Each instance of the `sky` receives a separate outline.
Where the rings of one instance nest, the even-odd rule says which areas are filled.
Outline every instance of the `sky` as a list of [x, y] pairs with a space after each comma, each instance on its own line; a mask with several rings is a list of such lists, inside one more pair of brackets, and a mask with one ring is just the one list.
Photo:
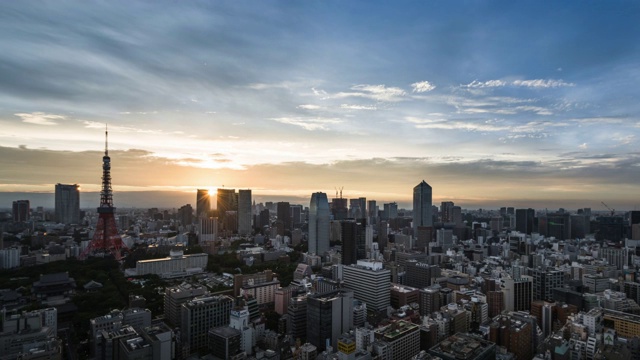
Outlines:
[[640, 86], [640, 2], [630, 1], [347, 1], [0, 1], [0, 192], [3, 203], [25, 193], [52, 193], [56, 183], [78, 183], [86, 194], [99, 190], [105, 125], [109, 127], [109, 147], [116, 206], [182, 206], [176, 201], [195, 202], [195, 188], [251, 188], [256, 200], [281, 198], [308, 201], [312, 192], [326, 191], [331, 199], [342, 186], [344, 197], [364, 197], [411, 207], [412, 188], [423, 179], [433, 187], [433, 202], [452, 201], [464, 207], [604, 208], [602, 202], [620, 210], [640, 207]]

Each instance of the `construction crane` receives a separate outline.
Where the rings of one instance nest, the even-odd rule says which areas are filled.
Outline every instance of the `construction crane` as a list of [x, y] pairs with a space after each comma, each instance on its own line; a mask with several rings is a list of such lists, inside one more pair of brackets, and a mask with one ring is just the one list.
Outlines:
[[613, 216], [614, 216], [615, 212], [615, 209], [610, 208], [606, 203], [602, 202], [601, 203], [610, 211], [610, 215]]
[[344, 186], [343, 186], [338, 189], [337, 187], [335, 188], [336, 192], [336, 197], [337, 199], [339, 194], [339, 198], [342, 199], [342, 193]]

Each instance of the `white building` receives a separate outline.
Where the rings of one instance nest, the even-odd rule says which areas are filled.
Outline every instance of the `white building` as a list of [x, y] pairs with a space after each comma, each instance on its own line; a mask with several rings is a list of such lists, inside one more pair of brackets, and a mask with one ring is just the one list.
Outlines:
[[185, 256], [181, 250], [172, 250], [169, 257], [161, 259], [141, 260], [136, 262], [136, 275], [156, 274], [165, 277], [169, 277], [179, 275], [185, 275], [202, 272], [206, 269], [208, 261], [208, 255], [204, 253], [198, 254], [186, 255]]

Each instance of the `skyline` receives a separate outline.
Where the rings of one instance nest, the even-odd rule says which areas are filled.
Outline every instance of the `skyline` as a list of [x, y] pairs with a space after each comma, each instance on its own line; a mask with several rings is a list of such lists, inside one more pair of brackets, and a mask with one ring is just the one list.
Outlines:
[[345, 187], [344, 197], [411, 204], [412, 188], [423, 179], [433, 187], [433, 202], [452, 201], [466, 208], [512, 206], [542, 208], [591, 208], [604, 211], [601, 201], [616, 209], [634, 210], [640, 203], [632, 194], [640, 194], [639, 106], [639, 4], [626, 1], [547, 4], [533, 2], [387, 3], [382, 2], [262, 3], [217, 2], [213, 3], [136, 2], [94, 3], [65, 2], [0, 3], [0, 42], [5, 49], [0, 56], [0, 199], [18, 200], [11, 192], [53, 192], [56, 183], [81, 184], [83, 193], [99, 191], [104, 128], [108, 122], [115, 206], [119, 207], [119, 194], [145, 190], [136, 197], [149, 206], [180, 207], [173, 199], [187, 199], [194, 206], [196, 188], [251, 188], [255, 198], [310, 199], [312, 193], [322, 191], [332, 198], [336, 187]]

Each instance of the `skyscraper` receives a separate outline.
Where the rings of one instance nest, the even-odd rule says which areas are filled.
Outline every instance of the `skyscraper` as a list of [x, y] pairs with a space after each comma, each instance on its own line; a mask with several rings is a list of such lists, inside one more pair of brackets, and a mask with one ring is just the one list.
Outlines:
[[529, 234], [529, 235], [533, 232], [533, 228], [535, 215], [535, 210], [530, 208], [528, 209], [515, 209], [516, 223], [516, 230], [524, 234]]
[[30, 200], [19, 200], [13, 201], [12, 208], [12, 214], [14, 222], [24, 222], [29, 220], [30, 210]]
[[309, 229], [309, 245], [308, 252], [311, 254], [316, 254], [322, 256], [329, 247], [329, 234], [330, 226], [329, 207], [327, 195], [321, 192], [312, 193], [309, 210], [309, 221], [308, 225]]
[[75, 184], [71, 185], [63, 184], [55, 184], [55, 219], [58, 223], [67, 224], [79, 224], [81, 219], [80, 218], [79, 193], [79, 185]]
[[278, 227], [278, 235], [284, 235], [284, 231], [291, 230], [291, 217], [290, 202], [277, 202], [277, 222], [282, 224], [282, 228]]
[[236, 211], [237, 209], [236, 198], [234, 189], [228, 189], [219, 188], [217, 191], [217, 208], [219, 220], [219, 224], [224, 224], [224, 221], [227, 211]]
[[341, 222], [342, 255], [342, 264], [347, 265], [356, 264], [358, 260], [367, 258], [366, 249], [365, 227], [361, 224], [354, 220], [346, 220]]
[[329, 292], [313, 294], [307, 297], [307, 341], [316, 346], [318, 349], [325, 350], [328, 339], [332, 347], [337, 347], [337, 338], [344, 333], [352, 330], [353, 324], [353, 292], [349, 290], [340, 289]]
[[208, 213], [211, 208], [209, 191], [206, 189], [197, 189], [196, 210], [196, 217], [199, 218], [204, 217], [208, 217]]
[[251, 234], [251, 224], [252, 218], [251, 203], [251, 199], [252, 195], [251, 190], [238, 190], [238, 233], [241, 235], [247, 235]]
[[424, 180], [413, 189], [413, 226], [414, 234], [417, 234], [417, 228], [420, 226], [424, 226], [429, 227], [433, 225], [432, 222], [432, 187], [424, 181]]

